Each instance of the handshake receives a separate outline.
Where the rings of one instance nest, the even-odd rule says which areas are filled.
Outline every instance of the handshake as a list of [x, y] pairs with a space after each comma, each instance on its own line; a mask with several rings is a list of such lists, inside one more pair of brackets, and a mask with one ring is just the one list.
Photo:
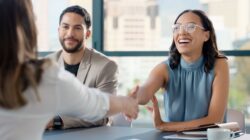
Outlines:
[[139, 88], [138, 85], [134, 90], [130, 92], [128, 96], [111, 96], [110, 101], [110, 109], [107, 115], [109, 116], [121, 112], [126, 116], [127, 120], [129, 120], [136, 119], [138, 115], [139, 109], [138, 105], [138, 101], [136, 97], [136, 94]]

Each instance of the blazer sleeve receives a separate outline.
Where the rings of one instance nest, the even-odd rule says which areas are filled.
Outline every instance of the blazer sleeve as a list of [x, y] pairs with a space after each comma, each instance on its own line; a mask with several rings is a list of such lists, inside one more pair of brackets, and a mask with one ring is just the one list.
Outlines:
[[115, 94], [117, 93], [118, 81], [118, 68], [117, 64], [113, 61], [109, 61], [109, 62], [105, 64], [103, 68], [99, 74], [97, 78], [97, 83], [96, 88], [97, 88], [104, 92], [108, 93]]

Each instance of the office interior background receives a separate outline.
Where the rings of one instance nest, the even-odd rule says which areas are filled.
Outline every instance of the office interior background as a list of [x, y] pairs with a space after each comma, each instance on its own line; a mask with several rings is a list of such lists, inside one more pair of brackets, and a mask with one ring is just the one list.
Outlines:
[[[186, 9], [199, 9], [204, 10], [212, 21], [214, 25], [217, 37], [218, 46], [221, 51], [228, 56], [230, 68], [230, 86], [228, 108], [236, 109], [244, 113], [247, 131], [250, 134], [250, 64], [250, 0], [52, 0], [32, 0], [36, 17], [36, 21], [39, 33], [38, 38], [39, 54], [43, 56], [51, 52], [61, 49], [58, 37], [59, 16], [63, 9], [71, 5], [80, 5], [87, 9], [91, 15], [93, 25], [91, 29], [93, 34], [91, 38], [87, 40], [87, 46], [92, 47], [107, 55], [112, 59], [116, 61], [119, 66], [119, 85], [118, 94], [125, 95], [137, 84], [142, 84], [145, 80], [154, 66], [168, 58], [168, 52], [172, 39], [172, 25], [175, 19], [180, 12]], [[152, 121], [151, 114], [141, 105], [138, 120], [133, 121], [132, 127], [152, 127]], [[162, 116], [164, 117], [162, 89], [156, 94], [159, 101]]]

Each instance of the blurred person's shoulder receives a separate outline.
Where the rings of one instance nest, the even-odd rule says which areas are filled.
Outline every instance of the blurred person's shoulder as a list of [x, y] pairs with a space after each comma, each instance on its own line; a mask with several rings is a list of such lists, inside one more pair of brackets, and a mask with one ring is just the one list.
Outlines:
[[49, 61], [45, 63], [47, 64], [44, 64], [43, 69], [43, 77], [49, 78], [53, 78], [53, 79], [57, 77], [58, 73], [62, 70], [61, 69], [58, 64], [58, 63], [55, 62], [55, 61], [48, 58], [44, 58], [44, 60]]

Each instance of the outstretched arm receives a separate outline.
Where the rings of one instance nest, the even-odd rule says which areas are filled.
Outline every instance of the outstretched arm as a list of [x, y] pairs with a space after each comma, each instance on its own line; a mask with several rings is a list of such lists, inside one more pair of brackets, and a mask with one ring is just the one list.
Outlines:
[[141, 86], [139, 88], [138, 92], [136, 94], [137, 99], [139, 104], [144, 105], [149, 102], [149, 101], [158, 90], [165, 85], [168, 79], [168, 73], [166, 64], [162, 63], [160, 63], [152, 70], [148, 78], [145, 83]]
[[65, 115], [74, 117], [78, 117], [85, 120], [90, 122], [94, 122], [108, 116], [121, 112], [128, 114], [132, 118], [136, 118], [138, 111], [138, 105], [137, 100], [130, 97], [122, 96], [118, 96], [107, 94], [97, 89], [89, 88], [85, 86], [80, 82], [74, 76], [63, 70], [62, 69], [58, 76], [59, 78], [56, 86], [56, 90], [55, 92], [58, 97], [57, 103], [56, 112], [61, 115]]

